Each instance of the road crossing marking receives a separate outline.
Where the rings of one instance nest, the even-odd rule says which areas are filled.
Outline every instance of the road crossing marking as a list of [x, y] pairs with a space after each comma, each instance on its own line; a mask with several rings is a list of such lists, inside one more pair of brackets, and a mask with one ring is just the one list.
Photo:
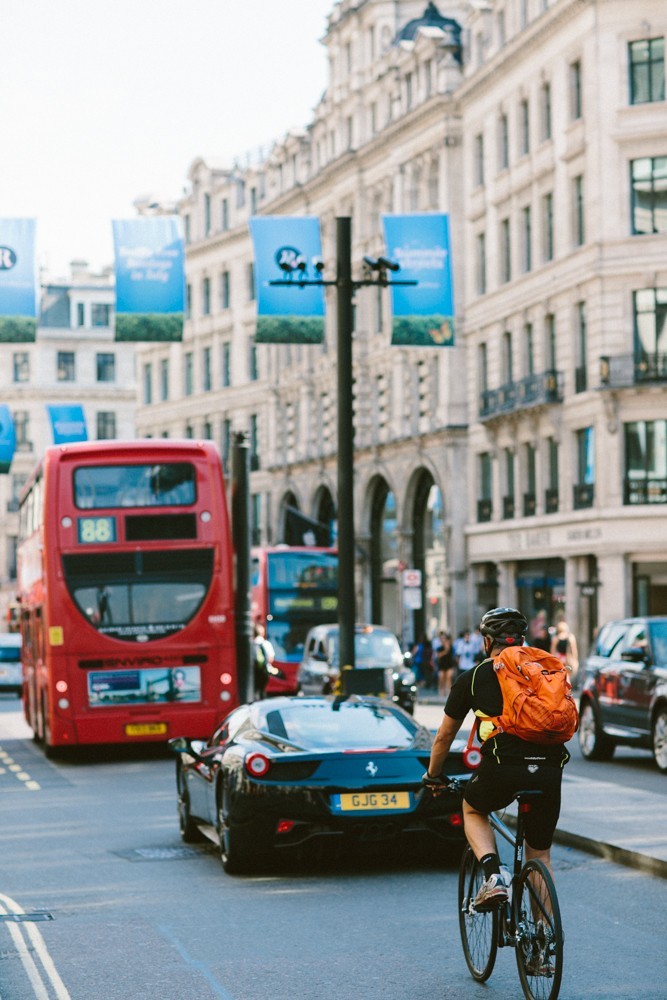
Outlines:
[[36, 781], [31, 778], [30, 774], [23, 769], [23, 765], [17, 764], [7, 751], [0, 747], [0, 762], [5, 766], [0, 766], [0, 774], [5, 774], [8, 772], [22, 782], [24, 787], [31, 791], [41, 790], [41, 785]]
[[[32, 922], [6, 924], [34, 992], [35, 1000], [49, 1000], [52, 994], [48, 987], [50, 985], [57, 1000], [71, 1000], [70, 994], [62, 980], [51, 957], [41, 934]], [[25, 913], [22, 907], [8, 896], [0, 893], [0, 912], [4, 914], [10, 913], [17, 914]], [[41, 962], [43, 972], [41, 971], [31, 953], [30, 948]]]

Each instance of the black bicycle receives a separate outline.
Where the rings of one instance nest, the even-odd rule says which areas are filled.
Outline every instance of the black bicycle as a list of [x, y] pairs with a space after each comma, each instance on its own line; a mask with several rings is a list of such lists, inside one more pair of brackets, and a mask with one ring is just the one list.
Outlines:
[[[473, 903], [484, 880], [483, 869], [469, 846], [464, 851], [460, 867], [458, 891], [459, 926], [466, 963], [474, 979], [484, 983], [493, 972], [498, 948], [513, 946], [524, 996], [529, 1000], [557, 1000], [563, 969], [563, 934], [559, 906], [554, 882], [546, 865], [538, 860], [523, 861], [525, 817], [531, 808], [531, 799], [543, 793], [539, 791], [521, 791], [515, 797], [518, 803], [517, 827], [515, 835], [496, 814], [490, 814], [489, 818], [492, 828], [514, 848], [514, 860], [508, 901], [490, 910], [478, 911]], [[454, 778], [447, 787], [461, 790]]]

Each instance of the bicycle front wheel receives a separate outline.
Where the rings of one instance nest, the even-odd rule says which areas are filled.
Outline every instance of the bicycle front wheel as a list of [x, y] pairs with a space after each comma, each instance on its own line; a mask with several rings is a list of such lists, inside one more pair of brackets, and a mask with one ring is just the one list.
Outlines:
[[486, 981], [491, 974], [496, 960], [498, 936], [498, 908], [484, 912], [478, 912], [474, 909], [473, 902], [484, 879], [483, 869], [468, 845], [463, 853], [459, 875], [458, 901], [459, 923], [464, 956], [470, 972], [474, 979], [480, 982]]
[[561, 918], [555, 886], [549, 871], [543, 862], [531, 859], [523, 867], [516, 885], [513, 902], [515, 908], [514, 917], [517, 931], [516, 956], [519, 975], [526, 1000], [556, 1000], [559, 993], [563, 968], [563, 938]]

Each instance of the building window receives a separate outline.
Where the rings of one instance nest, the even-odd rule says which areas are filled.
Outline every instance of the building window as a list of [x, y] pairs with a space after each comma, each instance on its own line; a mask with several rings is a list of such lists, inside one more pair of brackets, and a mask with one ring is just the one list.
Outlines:
[[536, 449], [532, 444], [526, 443], [524, 452], [525, 472], [525, 491], [523, 497], [523, 516], [533, 516], [536, 512]]
[[544, 142], [552, 138], [552, 111], [551, 88], [551, 84], [547, 82], [542, 85], [541, 92], [541, 137]]
[[231, 344], [225, 341], [222, 345], [221, 368], [221, 383], [222, 387], [229, 387], [231, 384]]
[[76, 380], [75, 357], [74, 352], [64, 351], [57, 351], [57, 381], [62, 382], [72, 382]]
[[184, 431], [184, 435], [186, 439], [193, 439], [194, 435], [194, 430], [193, 426], [189, 423], [187, 423]]
[[192, 312], [192, 287], [190, 283], [186, 283], [185, 319], [191, 318]]
[[581, 62], [577, 60], [570, 65], [569, 74], [570, 96], [570, 117], [573, 122], [582, 118], [582, 83]]
[[253, 261], [247, 264], [246, 275], [248, 301], [255, 301], [255, 287], [254, 266]]
[[144, 402], [147, 406], [152, 403], [152, 363], [146, 363], [143, 367]]
[[509, 126], [507, 114], [502, 114], [499, 119], [498, 132], [499, 171], [509, 168]]
[[545, 318], [545, 352], [547, 363], [547, 370], [554, 372], [557, 368], [556, 345], [556, 339], [555, 316], [552, 314], [548, 314]]
[[525, 28], [527, 26], [529, 18], [528, 17], [528, 0], [520, 0], [520, 24], [521, 28]]
[[204, 277], [202, 281], [202, 315], [206, 316], [210, 314], [211, 310], [210, 277]]
[[194, 386], [194, 361], [192, 352], [187, 352], [184, 356], [184, 395], [188, 396], [192, 395]]
[[206, 418], [203, 423], [202, 428], [202, 436], [204, 440], [212, 440], [213, 436], [212, 428], [212, 424], [209, 418]]
[[212, 390], [212, 373], [211, 352], [211, 348], [208, 346], [203, 348], [202, 355], [202, 388], [205, 393]]
[[167, 401], [169, 398], [169, 359], [165, 358], [160, 360], [160, 396], [162, 401]]
[[220, 290], [220, 296], [221, 308], [225, 310], [230, 308], [230, 272], [226, 270], [221, 273]]
[[555, 438], [551, 437], [547, 439], [547, 480], [548, 484], [545, 494], [545, 513], [554, 513], [558, 511], [559, 505], [559, 448], [558, 443]]
[[486, 343], [480, 343], [478, 349], [478, 382], [480, 394], [488, 391], [489, 384], [488, 379], [488, 351]]
[[575, 381], [575, 392], [582, 392], [587, 390], [587, 327], [586, 306], [585, 302], [581, 301], [576, 304], [576, 331], [577, 341], [575, 346], [576, 358]]
[[520, 155], [525, 155], [529, 153], [530, 149], [530, 128], [529, 103], [527, 99], [520, 101], [519, 112], [520, 146], [519, 151]]
[[211, 230], [211, 201], [209, 193], [205, 193], [203, 199], [204, 232], [205, 237], [209, 235]]
[[515, 515], [515, 457], [514, 450], [507, 447], [504, 451], [505, 491], [503, 497], [503, 519], [512, 519]]
[[254, 493], [251, 496], [251, 544], [255, 546], [260, 546], [262, 539], [262, 494]]
[[98, 382], [112, 383], [115, 382], [115, 353], [96, 353], [96, 378]]
[[477, 134], [474, 139], [474, 177], [476, 186], [483, 186], [485, 181], [484, 174], [484, 138], [482, 134]]
[[667, 420], [648, 421], [644, 420], [625, 424], [625, 465], [624, 504], [660, 503], [667, 504]]
[[17, 576], [17, 562], [18, 540], [17, 536], [9, 535], [7, 537], [7, 576], [9, 580], [16, 580]]
[[579, 509], [593, 506], [594, 496], [595, 472], [595, 440], [593, 427], [587, 427], [575, 432], [577, 464], [577, 480], [574, 487], [574, 508]]
[[184, 231], [184, 240], [187, 245], [191, 242], [191, 221], [189, 215], [183, 215]]
[[553, 204], [553, 193], [548, 193], [542, 197], [543, 244], [543, 258], [544, 262], [548, 262], [554, 259], [554, 227]]
[[91, 323], [92, 327], [109, 327], [110, 325], [111, 308], [110, 304], [102, 303], [93, 303], [91, 307]]
[[224, 474], [228, 474], [230, 470], [231, 448], [231, 420], [226, 418], [222, 420], [221, 429], [221, 454]]
[[249, 381], [256, 381], [259, 376], [258, 366], [257, 347], [254, 338], [250, 338], [248, 346], [249, 352]]
[[114, 439], [116, 436], [116, 413], [109, 411], [99, 411], [96, 415], [96, 435], [98, 440]]
[[524, 327], [524, 356], [525, 376], [533, 376], [535, 372], [534, 332], [532, 323], [527, 323]]
[[500, 279], [501, 283], [508, 283], [511, 279], [511, 245], [510, 222], [509, 218], [501, 220], [500, 227]]
[[512, 333], [506, 330], [502, 337], [502, 375], [504, 384], [508, 385], [513, 382], [513, 352]]
[[490, 521], [492, 517], [492, 459], [490, 453], [486, 452], [479, 455], [479, 482], [478, 505], [478, 522]]
[[252, 414], [249, 421], [249, 440], [250, 462], [250, 467], [253, 472], [260, 468], [260, 461], [258, 445], [259, 444], [258, 423], [258, 415]]
[[221, 202], [221, 226], [223, 233], [229, 229], [229, 202], [228, 198], [223, 198]]
[[30, 360], [29, 353], [25, 351], [22, 351], [13, 353], [13, 383], [20, 383], [28, 382], [30, 379]]
[[634, 303], [634, 318], [635, 358], [643, 358], [651, 355], [657, 360], [658, 354], [667, 358], [667, 288], [637, 290], [633, 295]]
[[30, 417], [28, 411], [13, 411], [13, 421], [16, 440], [16, 445], [17, 451], [32, 451], [32, 444], [29, 431], [30, 425]]
[[76, 306], [76, 323], [77, 327], [85, 327], [85, 303], [79, 302]]
[[477, 265], [476, 269], [477, 285], [477, 291], [479, 295], [485, 294], [487, 287], [486, 258], [486, 242], [485, 233], [479, 233], [477, 236]]
[[525, 274], [532, 269], [532, 240], [531, 217], [531, 210], [530, 206], [525, 206], [522, 210], [522, 269]]
[[667, 156], [652, 158], [641, 158], [631, 162], [632, 210], [632, 231], [633, 235], [667, 232]]
[[573, 242], [575, 246], [582, 246], [585, 241], [584, 199], [584, 191], [583, 176], [579, 175], [573, 179], [572, 184], [573, 218]]
[[629, 44], [629, 70], [630, 104], [638, 104], [665, 100], [665, 77], [664, 38], [658, 38], [635, 41]]

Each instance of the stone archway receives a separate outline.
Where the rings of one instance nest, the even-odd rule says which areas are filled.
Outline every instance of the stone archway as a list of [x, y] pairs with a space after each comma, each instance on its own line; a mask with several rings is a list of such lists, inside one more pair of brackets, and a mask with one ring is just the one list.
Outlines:
[[430, 471], [422, 468], [415, 483], [412, 510], [413, 567], [422, 573], [422, 606], [412, 611], [413, 640], [418, 642], [424, 633], [432, 637], [440, 627], [444, 627], [446, 614], [445, 599], [446, 571], [446, 556], [443, 496]]
[[370, 600], [372, 624], [385, 625], [395, 631], [400, 633], [400, 614], [398, 582], [398, 568], [399, 538], [396, 497], [386, 480], [381, 476], [376, 476], [370, 486]]

